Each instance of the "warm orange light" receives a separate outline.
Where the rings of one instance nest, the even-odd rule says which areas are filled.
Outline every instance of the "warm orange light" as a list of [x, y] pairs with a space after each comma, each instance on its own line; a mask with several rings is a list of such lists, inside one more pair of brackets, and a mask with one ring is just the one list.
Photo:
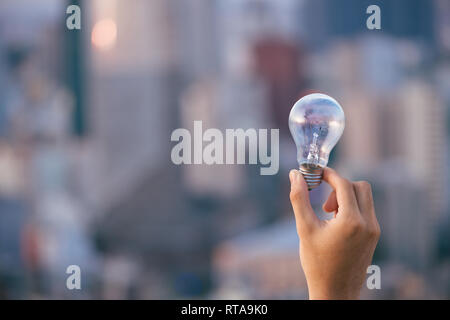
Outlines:
[[109, 49], [114, 46], [116, 42], [117, 34], [117, 27], [115, 21], [111, 19], [105, 19], [97, 22], [94, 26], [92, 30], [91, 39], [93, 45], [100, 49]]

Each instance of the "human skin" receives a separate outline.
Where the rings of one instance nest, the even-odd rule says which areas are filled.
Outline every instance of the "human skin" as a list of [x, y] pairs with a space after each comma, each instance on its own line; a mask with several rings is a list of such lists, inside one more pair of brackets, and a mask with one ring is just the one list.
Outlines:
[[360, 292], [365, 280], [367, 267], [371, 264], [372, 257], [380, 235], [380, 228], [376, 218], [370, 184], [364, 181], [352, 182], [342, 177], [330, 168], [325, 168], [323, 178], [333, 189], [323, 207], [325, 212], [334, 212], [334, 219], [326, 220], [318, 219], [310, 204], [308, 187], [301, 173], [297, 170], [291, 170], [289, 176], [291, 183], [290, 199], [294, 211], [297, 230], [300, 241], [300, 261], [306, 277], [310, 299], [358, 299]]

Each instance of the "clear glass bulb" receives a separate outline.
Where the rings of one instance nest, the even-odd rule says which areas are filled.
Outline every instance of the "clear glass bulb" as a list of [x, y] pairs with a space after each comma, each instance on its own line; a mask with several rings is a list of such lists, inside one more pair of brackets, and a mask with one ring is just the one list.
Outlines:
[[303, 174], [310, 190], [321, 184], [323, 169], [327, 165], [330, 153], [342, 135], [345, 125], [345, 116], [342, 108], [336, 100], [324, 94], [315, 93], [303, 97], [295, 103], [291, 110], [289, 117], [289, 127], [297, 148], [297, 159], [301, 173]]

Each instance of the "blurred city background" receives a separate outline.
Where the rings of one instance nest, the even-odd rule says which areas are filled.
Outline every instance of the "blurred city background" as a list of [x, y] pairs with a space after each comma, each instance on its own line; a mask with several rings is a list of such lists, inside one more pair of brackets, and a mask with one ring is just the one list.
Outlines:
[[[371, 181], [374, 193], [375, 205], [382, 232], [373, 262], [381, 267], [381, 290], [362, 290], [363, 299], [448, 299], [450, 295], [450, 156], [450, 2], [445, 0], [338, 0], [91, 0], [87, 1], [39, 0], [1, 0], [0, 5], [0, 297], [26, 299], [56, 298], [71, 299], [259, 298], [288, 299], [307, 299], [307, 288], [298, 255], [298, 241], [289, 200], [288, 170], [297, 167], [295, 146], [287, 128], [288, 113], [296, 100], [309, 92], [323, 92], [339, 100], [346, 114], [346, 129], [328, 164], [349, 179]], [[259, 165], [174, 165], [171, 161], [171, 132], [177, 128], [192, 128], [194, 120], [202, 120], [205, 128], [280, 128], [280, 172], [274, 176], [260, 176]], [[73, 264], [81, 266], [82, 290], [66, 289], [66, 267]], [[81, 6], [81, 30], [66, 29], [66, 7], [72, 3]], [[366, 8], [373, 3], [381, 8], [381, 30], [366, 29]], [[320, 208], [331, 189], [325, 184], [310, 193], [314, 208], [322, 218], [327, 218]]]

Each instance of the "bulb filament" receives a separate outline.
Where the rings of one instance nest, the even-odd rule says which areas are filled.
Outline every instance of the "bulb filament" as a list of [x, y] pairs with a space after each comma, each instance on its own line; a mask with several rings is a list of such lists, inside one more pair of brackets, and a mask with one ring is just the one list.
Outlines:
[[318, 134], [314, 132], [313, 135], [313, 141], [311, 145], [310, 145], [308, 157], [307, 156], [308, 163], [315, 164], [315, 165], [318, 164], [319, 158], [319, 148], [317, 144]]

